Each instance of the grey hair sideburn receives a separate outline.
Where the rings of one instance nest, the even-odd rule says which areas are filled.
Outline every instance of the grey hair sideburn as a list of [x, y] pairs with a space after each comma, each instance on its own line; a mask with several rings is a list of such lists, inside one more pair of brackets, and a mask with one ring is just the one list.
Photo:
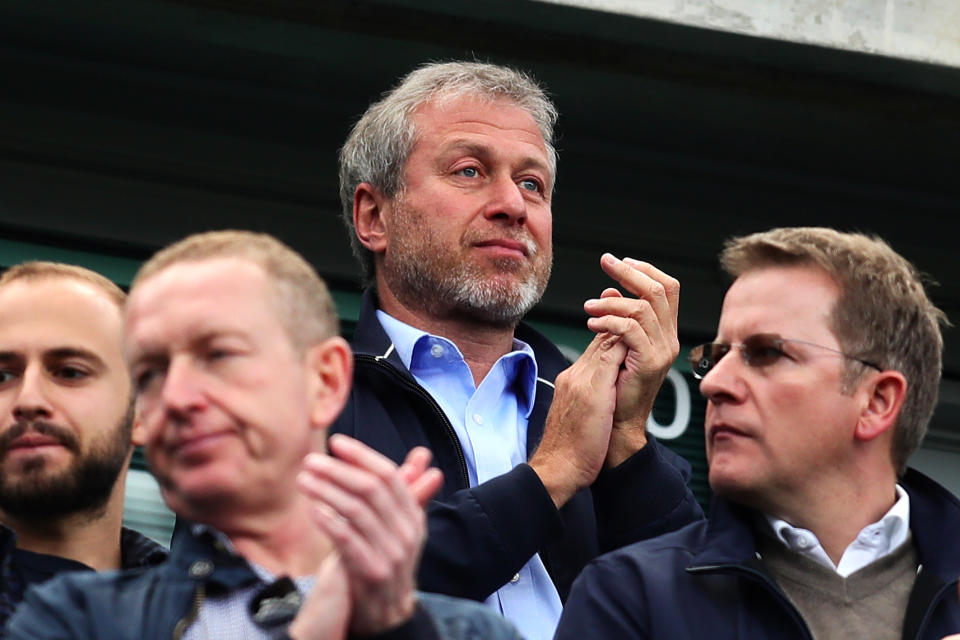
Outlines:
[[558, 115], [555, 105], [534, 79], [525, 73], [503, 66], [477, 62], [455, 61], [425, 64], [406, 75], [397, 86], [385, 93], [380, 100], [371, 105], [352, 129], [339, 155], [340, 195], [343, 219], [349, 233], [352, 249], [361, 264], [365, 284], [369, 284], [374, 276], [373, 255], [359, 242], [353, 222], [353, 200], [357, 187], [362, 183], [369, 183], [386, 197], [392, 198], [403, 192], [405, 164], [416, 142], [418, 134], [412, 116], [420, 106], [431, 101], [455, 99], [466, 95], [492, 101], [500, 99], [510, 100], [530, 114], [538, 126], [546, 147], [552, 176], [556, 175], [557, 153], [553, 145], [554, 126]]

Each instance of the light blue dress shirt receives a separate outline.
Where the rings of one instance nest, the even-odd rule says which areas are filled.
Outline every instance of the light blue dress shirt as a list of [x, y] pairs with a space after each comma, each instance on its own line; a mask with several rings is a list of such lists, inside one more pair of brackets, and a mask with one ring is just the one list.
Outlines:
[[[531, 346], [514, 339], [513, 351], [502, 356], [494, 365], [478, 387], [474, 385], [473, 376], [458, 347], [446, 338], [429, 334], [399, 321], [379, 309], [377, 316], [401, 360], [417, 381], [434, 399], [445, 413], [457, 435], [466, 460], [470, 485], [475, 486], [507, 472], [527, 460], [526, 444], [528, 419], [534, 404], [537, 381], [537, 366]], [[562, 609], [559, 596], [539, 555], [535, 554], [513, 578], [490, 596], [485, 603], [512, 621], [527, 640], [548, 640], [553, 637]]]

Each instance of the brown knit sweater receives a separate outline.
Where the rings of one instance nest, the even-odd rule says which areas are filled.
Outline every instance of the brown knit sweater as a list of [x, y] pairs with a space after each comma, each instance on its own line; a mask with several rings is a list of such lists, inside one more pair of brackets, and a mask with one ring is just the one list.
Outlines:
[[832, 569], [786, 547], [776, 539], [760, 534], [757, 541], [762, 561], [805, 620], [816, 640], [900, 640], [908, 598], [916, 576], [918, 564], [916, 551], [910, 539], [886, 556], [844, 578], [840, 576]]

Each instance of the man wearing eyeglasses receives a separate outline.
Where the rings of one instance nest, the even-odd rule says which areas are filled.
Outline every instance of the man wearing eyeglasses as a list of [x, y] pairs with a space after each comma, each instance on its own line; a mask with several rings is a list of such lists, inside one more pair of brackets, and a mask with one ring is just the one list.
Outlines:
[[716, 342], [693, 349], [690, 360], [707, 402], [705, 429], [710, 484], [716, 496], [709, 520], [608, 554], [588, 566], [574, 586], [558, 630], [557, 639], [605, 638], [734, 639], [940, 638], [960, 630], [957, 581], [960, 570], [960, 503], [952, 494], [905, 464], [921, 441], [936, 401], [941, 368], [943, 314], [928, 298], [915, 268], [879, 239], [820, 228], [792, 228], [760, 233], [729, 241], [720, 258], [723, 269], [735, 279], [724, 299]]

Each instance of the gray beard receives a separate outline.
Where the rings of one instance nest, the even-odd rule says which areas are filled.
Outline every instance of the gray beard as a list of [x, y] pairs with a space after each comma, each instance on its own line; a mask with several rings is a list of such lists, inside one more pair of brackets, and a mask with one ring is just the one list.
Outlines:
[[[455, 316], [498, 327], [514, 327], [542, 297], [550, 272], [550, 264], [540, 278], [537, 273], [517, 284], [496, 276], [486, 277], [482, 270], [467, 262], [458, 261], [451, 265], [440, 265], [429, 257], [406, 251], [393, 255], [392, 268], [385, 272], [386, 283], [404, 304], [426, 309], [434, 316]], [[516, 261], [506, 259], [494, 262], [498, 272], [508, 274], [517, 270]]]
[[[381, 265], [386, 285], [404, 306], [425, 311], [434, 318], [454, 317], [470, 323], [496, 327], [513, 328], [540, 299], [547, 285], [552, 267], [552, 252], [550, 247], [538, 249], [527, 231], [519, 228], [502, 229], [499, 234], [526, 244], [527, 262], [506, 258], [494, 260], [492, 274], [485, 273], [483, 267], [462, 258], [456, 250], [447, 248], [434, 236], [430, 225], [416, 208], [405, 206], [402, 192], [395, 200], [395, 228], [391, 246]], [[479, 230], [470, 230], [461, 241], [466, 245], [485, 238]], [[519, 273], [526, 269], [530, 270], [527, 277], [518, 280]]]

